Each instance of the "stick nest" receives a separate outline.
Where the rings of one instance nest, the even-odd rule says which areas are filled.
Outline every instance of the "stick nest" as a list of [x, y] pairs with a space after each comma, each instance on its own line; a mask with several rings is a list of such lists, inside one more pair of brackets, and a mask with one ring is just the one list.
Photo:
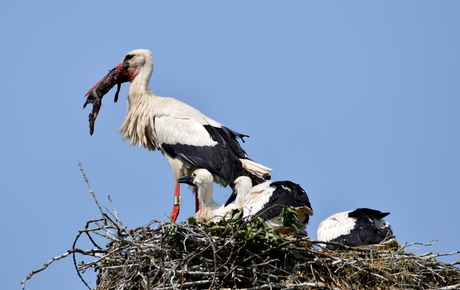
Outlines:
[[[115, 222], [106, 215], [101, 219], [89, 221], [84, 230], [80, 231], [71, 250], [57, 258], [73, 255], [78, 274], [86, 285], [81, 273], [91, 269], [97, 272], [96, 289], [103, 290], [128, 289], [136, 290], [153, 289], [220, 289], [224, 288], [267, 289], [458, 289], [453, 287], [460, 287], [460, 270], [454, 266], [460, 262], [442, 263], [435, 258], [442, 255], [430, 253], [420, 255], [404, 252], [405, 248], [390, 242], [385, 249], [378, 249], [374, 247], [349, 247], [343, 246], [341, 250], [332, 251], [319, 249], [318, 243], [301, 234], [285, 235], [273, 230], [263, 221], [257, 218], [250, 221], [241, 219], [241, 212], [235, 210], [230, 219], [208, 224], [198, 223], [192, 218], [187, 222], [176, 224], [154, 220], [142, 228], [126, 229], [118, 220]], [[95, 247], [86, 251], [76, 248], [77, 241], [85, 235]], [[76, 257], [78, 253], [92, 258], [91, 262], [77, 262]], [[95, 242], [101, 235], [107, 243], [104, 247]]]
[[[92, 270], [97, 272], [96, 290], [128, 289], [132, 290], [173, 289], [311, 289], [460, 289], [460, 260], [450, 263], [439, 262], [436, 257], [459, 254], [460, 251], [446, 254], [428, 253], [420, 255], [406, 252], [408, 248], [414, 245], [428, 246], [432, 244], [414, 244], [401, 246], [394, 240], [378, 247], [350, 247], [341, 245], [339, 251], [324, 250], [318, 246], [321, 242], [311, 240], [308, 236], [297, 233], [286, 235], [274, 230], [260, 218], [243, 219], [241, 210], [234, 210], [228, 219], [212, 223], [200, 223], [192, 218], [178, 224], [154, 220], [142, 227], [130, 229], [123, 225], [113, 204], [112, 209], [114, 214], [110, 215], [102, 210], [94, 194], [90, 189], [102, 215], [100, 219], [88, 221], [84, 229], [79, 231], [71, 249], [59, 256], [53, 258], [41, 268], [30, 273], [22, 282], [24, 288], [25, 282], [35, 274], [44, 270], [52, 263], [72, 254], [77, 272], [85, 285], [91, 289], [82, 276], [85, 271]], [[286, 208], [282, 215], [284, 226], [298, 232], [299, 225], [295, 218], [295, 210]], [[77, 247], [84, 237], [93, 246], [86, 251]], [[77, 256], [90, 261], [77, 261]]]

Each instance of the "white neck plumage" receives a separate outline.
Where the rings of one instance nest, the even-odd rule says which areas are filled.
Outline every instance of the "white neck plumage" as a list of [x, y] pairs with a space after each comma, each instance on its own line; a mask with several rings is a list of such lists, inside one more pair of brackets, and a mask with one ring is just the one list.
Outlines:
[[126, 118], [118, 131], [122, 134], [122, 141], [129, 139], [131, 146], [143, 146], [153, 152], [158, 146], [154, 142], [154, 136], [149, 136], [149, 133], [154, 132], [153, 127], [154, 126], [153, 121], [154, 108], [149, 108], [154, 105], [149, 100], [156, 97], [151, 91], [149, 86], [149, 82], [153, 69], [153, 61], [147, 61], [144, 65], [139, 67], [136, 75], [132, 81], [130, 86], [127, 104]]

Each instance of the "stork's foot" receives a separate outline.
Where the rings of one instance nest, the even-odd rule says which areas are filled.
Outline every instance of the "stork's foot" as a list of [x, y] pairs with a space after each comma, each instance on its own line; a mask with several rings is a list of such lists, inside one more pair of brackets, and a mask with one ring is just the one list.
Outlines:
[[170, 214], [170, 218], [171, 222], [175, 223], [179, 214], [180, 210], [180, 205], [174, 205], [172, 210]]

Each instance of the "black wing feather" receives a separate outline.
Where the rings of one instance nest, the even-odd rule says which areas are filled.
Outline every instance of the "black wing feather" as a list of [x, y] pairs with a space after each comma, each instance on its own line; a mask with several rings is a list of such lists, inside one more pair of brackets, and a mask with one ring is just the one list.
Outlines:
[[180, 144], [162, 144], [161, 146], [164, 151], [173, 158], [177, 158], [184, 162], [196, 167], [206, 169], [213, 174], [217, 175], [227, 182], [234, 189], [234, 180], [239, 176], [246, 174], [239, 159], [234, 156], [227, 151], [218, 146], [196, 146]]
[[[255, 214], [266, 220], [271, 219], [279, 215], [280, 215], [282, 208], [285, 206], [302, 207], [307, 206], [311, 209], [311, 205], [308, 197], [305, 191], [297, 184], [290, 181], [277, 181], [270, 184], [271, 187], [275, 188], [265, 207]], [[309, 219], [308, 215], [303, 223], [308, 223]]]
[[247, 135], [241, 134], [234, 131], [224, 126], [220, 127], [214, 127], [210, 125], [203, 125], [208, 132], [213, 140], [217, 142], [221, 146], [225, 148], [229, 147], [232, 153], [234, 153], [236, 157], [246, 159], [251, 159], [242, 148], [240, 144], [236, 138], [240, 138], [244, 143], [244, 137], [250, 137]]
[[389, 215], [391, 213], [387, 212], [382, 212], [377, 210], [366, 208], [359, 208], [349, 213], [349, 217], [357, 218], [358, 219], [364, 217], [368, 217], [372, 218], [373, 217], [377, 219], [381, 219]]
[[[352, 246], [362, 245], [377, 244], [383, 241], [388, 237], [393, 235], [391, 227], [377, 228], [373, 220], [376, 219], [381, 219], [388, 215], [388, 212], [379, 212], [381, 211], [365, 208], [360, 208], [356, 210], [351, 212], [350, 212], [348, 216], [356, 220], [355, 226], [349, 234], [341, 236], [331, 240], [331, 242], [336, 242], [341, 243], [345, 245]], [[329, 245], [326, 247], [332, 250], [338, 248], [333, 245]]]
[[249, 137], [224, 127], [214, 127], [210, 125], [203, 125], [208, 132], [213, 140], [218, 143], [214, 146], [197, 146], [182, 144], [161, 144], [162, 150], [173, 158], [178, 158], [184, 162], [186, 162], [198, 168], [203, 168], [220, 177], [228, 183], [234, 189], [234, 181], [238, 176], [247, 175], [239, 158], [250, 159], [249, 157], [241, 147], [237, 138]]

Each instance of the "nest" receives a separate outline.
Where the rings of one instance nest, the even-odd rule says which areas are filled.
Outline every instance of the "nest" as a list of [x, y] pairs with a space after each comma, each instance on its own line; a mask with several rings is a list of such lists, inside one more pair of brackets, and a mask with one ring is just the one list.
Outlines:
[[[132, 290], [173, 289], [355, 289], [456, 289], [460, 288], [460, 260], [450, 263], [439, 262], [436, 257], [459, 254], [460, 251], [447, 254], [428, 253], [420, 255], [406, 252], [411, 245], [401, 246], [394, 240], [378, 247], [351, 247], [340, 245], [339, 250], [329, 251], [318, 246], [321, 242], [311, 240], [307, 235], [298, 233], [299, 226], [294, 219], [295, 210], [287, 208], [282, 215], [284, 226], [297, 233], [283, 234], [274, 230], [260, 218], [243, 219], [241, 211], [236, 210], [226, 219], [211, 223], [201, 223], [192, 218], [178, 224], [154, 220], [142, 227], [130, 230], [122, 224], [112, 204], [113, 215], [103, 212], [96, 200], [103, 218], [88, 221], [84, 229], [80, 230], [71, 249], [59, 256], [53, 258], [41, 268], [31, 273], [24, 279], [23, 284], [35, 274], [45, 269], [53, 262], [72, 255], [77, 272], [85, 285], [90, 288], [82, 276], [85, 271], [93, 270], [97, 272], [96, 290], [128, 289]], [[76, 247], [83, 237], [93, 245], [92, 249], [85, 250]], [[77, 261], [80, 255], [89, 258], [89, 262]]]
[[[429, 253], [422, 255], [407, 253], [406, 248], [391, 242], [381, 249], [373, 247], [352, 247], [342, 246], [342, 250], [328, 251], [316, 246], [321, 242], [310, 240], [307, 236], [299, 234], [285, 235], [275, 231], [262, 220], [257, 218], [251, 220], [241, 219], [241, 211], [234, 211], [228, 219], [213, 223], [197, 223], [192, 217], [186, 222], [178, 224], [164, 222], [155, 220], [143, 227], [132, 229], [125, 228], [118, 219], [112, 219], [106, 213], [103, 218], [89, 221], [84, 229], [80, 231], [71, 250], [65, 254], [52, 259], [49, 263], [72, 254], [79, 274], [85, 284], [82, 273], [88, 270], [97, 271], [96, 289], [101, 290], [130, 289], [134, 290], [155, 289], [222, 289], [226, 288], [249, 289], [457, 289], [460, 285], [460, 270], [454, 266], [460, 262], [444, 263], [435, 259], [442, 254]], [[94, 246], [91, 250], [77, 249], [76, 244], [82, 236], [88, 238]], [[91, 262], [77, 262], [76, 254], [93, 257]], [[98, 245], [96, 238], [102, 236], [108, 243], [104, 246]]]

